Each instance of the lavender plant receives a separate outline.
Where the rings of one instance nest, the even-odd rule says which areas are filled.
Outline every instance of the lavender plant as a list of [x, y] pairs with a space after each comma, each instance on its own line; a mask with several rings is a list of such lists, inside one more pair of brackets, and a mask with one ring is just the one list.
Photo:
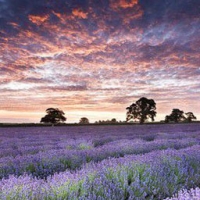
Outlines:
[[199, 124], [183, 124], [179, 125], [171, 124], [173, 125], [123, 126], [118, 126], [80, 127], [71, 127], [19, 128], [0, 128], [0, 199], [33, 200], [49, 199], [90, 200], [98, 199], [127, 200], [135, 200], [152, 199], [159, 200], [164, 199], [189, 197], [194, 198], [198, 197], [191, 188], [198, 188], [200, 184], [200, 143]]
[[167, 198], [164, 200], [199, 200], [200, 198], [200, 188], [196, 187], [198, 188], [194, 188], [193, 190], [193, 188], [189, 190], [185, 189], [178, 192], [179, 193], [175, 195], [171, 198]]
[[172, 150], [155, 151], [144, 155], [131, 155], [120, 158], [113, 158], [104, 160], [99, 163], [91, 163], [86, 165], [79, 171], [73, 173], [68, 171], [57, 174], [44, 180], [34, 178], [28, 175], [24, 175], [17, 178], [14, 176], [10, 176], [9, 179], [3, 179], [0, 183], [0, 199], [26, 199], [74, 199], [112, 199], [116, 200], [127, 199], [131, 200], [132, 199], [140, 200], [149, 199], [163, 199], [172, 196], [179, 191], [185, 188], [190, 188], [194, 187], [200, 183], [200, 170], [198, 166], [200, 165], [200, 146], [197, 145], [192, 147], [176, 151]]

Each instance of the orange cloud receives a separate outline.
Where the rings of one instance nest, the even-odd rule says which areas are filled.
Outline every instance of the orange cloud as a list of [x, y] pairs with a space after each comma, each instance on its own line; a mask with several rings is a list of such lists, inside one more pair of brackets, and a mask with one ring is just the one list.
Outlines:
[[138, 0], [115, 0], [113, 1], [112, 1], [111, 6], [113, 9], [124, 8], [122, 9], [131, 8], [138, 4]]
[[17, 29], [20, 27], [19, 24], [12, 22], [7, 23]]
[[80, 9], [73, 9], [72, 14], [76, 17], [84, 19], [88, 18], [87, 17], [88, 13], [85, 12]]
[[40, 16], [29, 15], [28, 17], [31, 22], [37, 25], [41, 25], [42, 24], [46, 21], [48, 20], [49, 16], [48, 15]]
[[125, 13], [123, 21], [125, 25], [129, 25], [131, 21], [138, 19], [142, 17], [144, 13], [143, 10], [142, 11], [138, 5], [137, 10], [135, 10], [134, 14], [132, 13]]

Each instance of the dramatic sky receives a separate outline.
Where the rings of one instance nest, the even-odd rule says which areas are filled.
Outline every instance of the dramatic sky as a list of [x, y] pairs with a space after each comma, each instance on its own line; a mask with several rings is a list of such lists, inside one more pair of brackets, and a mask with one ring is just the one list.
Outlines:
[[69, 122], [78, 122], [81, 117], [86, 116], [91, 121], [115, 118], [119, 120], [125, 120], [126, 112], [126, 107], [144, 96], [155, 100], [157, 104], [157, 121], [163, 119], [165, 115], [170, 114], [173, 108], [178, 108], [186, 112], [191, 110], [200, 120], [200, 0], [194, 0], [0, 0], [0, 122], [38, 122], [45, 114], [45, 110], [50, 107], [60, 108], [64, 111]]

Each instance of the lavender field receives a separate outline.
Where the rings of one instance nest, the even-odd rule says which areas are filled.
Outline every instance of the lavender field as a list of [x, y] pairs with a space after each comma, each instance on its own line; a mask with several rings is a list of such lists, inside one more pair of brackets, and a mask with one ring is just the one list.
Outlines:
[[179, 124], [116, 126], [86, 126], [52, 127], [0, 128], [0, 199], [3, 200], [43, 200], [63, 200], [67, 199], [72, 200], [134, 200], [152, 199], [159, 200], [165, 199], [179, 199], [183, 200], [190, 199], [200, 199], [200, 124], [196, 123], [192, 124]]

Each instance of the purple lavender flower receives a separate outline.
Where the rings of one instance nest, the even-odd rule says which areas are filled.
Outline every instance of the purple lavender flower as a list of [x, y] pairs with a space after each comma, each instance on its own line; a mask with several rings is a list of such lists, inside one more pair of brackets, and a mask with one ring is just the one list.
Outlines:
[[199, 200], [200, 198], [200, 188], [196, 187], [198, 188], [193, 189], [193, 188], [189, 190], [184, 189], [184, 190], [179, 191], [178, 194], [175, 195], [171, 198], [167, 198], [164, 200]]

